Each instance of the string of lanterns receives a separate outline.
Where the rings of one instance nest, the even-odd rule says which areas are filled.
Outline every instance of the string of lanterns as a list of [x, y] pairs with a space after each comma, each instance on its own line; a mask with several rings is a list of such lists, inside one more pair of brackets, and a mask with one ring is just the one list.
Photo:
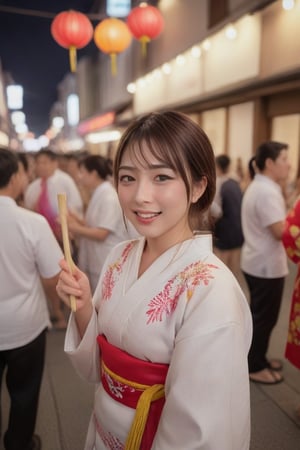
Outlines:
[[146, 55], [146, 47], [149, 42], [157, 37], [162, 32], [164, 25], [164, 19], [157, 7], [151, 6], [146, 3], [141, 3], [140, 5], [132, 9], [129, 14], [126, 22], [122, 20], [114, 18], [106, 18], [97, 25], [94, 30], [88, 17], [83, 13], [73, 10], [60, 12], [53, 20], [51, 26], [51, 32], [52, 36], [57, 43], [63, 47], [69, 49], [70, 67], [72, 73], [76, 71], [76, 51], [86, 46], [93, 38], [96, 45], [101, 51], [109, 55], [111, 59], [111, 71], [114, 76], [116, 73], [116, 59], [118, 54], [126, 50], [130, 45], [132, 40], [132, 36], [141, 42], [143, 55]]

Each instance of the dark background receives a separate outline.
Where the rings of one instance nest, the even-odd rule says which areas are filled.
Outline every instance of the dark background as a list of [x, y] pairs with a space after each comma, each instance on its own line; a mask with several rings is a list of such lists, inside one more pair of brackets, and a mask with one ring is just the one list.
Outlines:
[[[57, 85], [69, 70], [69, 60], [68, 51], [57, 44], [51, 36], [50, 27], [54, 16], [64, 10], [73, 9], [85, 13], [97, 11], [100, 1], [88, 0], [0, 0], [0, 58], [3, 70], [10, 74], [12, 81], [23, 86], [24, 90], [24, 105], [23, 110], [26, 115], [26, 122], [30, 130], [38, 136], [44, 132], [50, 126], [48, 117], [51, 106], [57, 100]], [[19, 10], [41, 12], [50, 13], [51, 18], [9, 13], [4, 11], [5, 8], [18, 8]], [[78, 51], [78, 59], [85, 54], [95, 50], [95, 45], [92, 41], [87, 47]], [[93, 25], [98, 22], [92, 21]]]

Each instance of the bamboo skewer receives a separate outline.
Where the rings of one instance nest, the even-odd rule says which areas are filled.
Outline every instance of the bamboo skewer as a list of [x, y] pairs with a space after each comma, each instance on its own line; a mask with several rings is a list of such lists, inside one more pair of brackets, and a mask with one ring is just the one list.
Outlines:
[[[65, 192], [57, 195], [58, 199], [59, 214], [62, 232], [63, 245], [65, 258], [70, 270], [72, 274], [74, 270], [74, 263], [71, 254], [70, 242], [69, 237], [67, 222], [67, 201]], [[75, 312], [76, 310], [76, 300], [74, 295], [70, 295], [70, 300], [71, 310]]]

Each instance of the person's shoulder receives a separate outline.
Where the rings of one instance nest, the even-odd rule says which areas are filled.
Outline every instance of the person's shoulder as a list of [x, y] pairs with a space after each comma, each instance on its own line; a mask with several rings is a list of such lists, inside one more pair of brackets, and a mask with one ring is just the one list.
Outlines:
[[60, 180], [64, 180], [68, 182], [71, 181], [73, 183], [74, 181], [71, 176], [67, 173], [59, 169], [56, 169], [54, 173], [51, 178], [52, 178], [53, 181]]
[[26, 192], [29, 192], [33, 190], [38, 186], [40, 185], [41, 181], [41, 179], [39, 178], [37, 178], [30, 183], [29, 184], [26, 189]]
[[39, 224], [43, 225], [48, 223], [44, 216], [34, 211], [28, 209], [18, 205], [17, 210], [17, 214], [23, 221], [27, 221], [29, 223], [35, 224]]

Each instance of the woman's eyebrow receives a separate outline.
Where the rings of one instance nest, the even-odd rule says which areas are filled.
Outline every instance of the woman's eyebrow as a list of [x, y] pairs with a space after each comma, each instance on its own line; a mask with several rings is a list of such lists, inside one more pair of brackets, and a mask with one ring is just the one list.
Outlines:
[[[171, 167], [169, 165], [165, 164], [152, 164], [147, 166], [147, 169], [153, 170], [162, 169], [171, 169]], [[119, 170], [136, 170], [136, 167], [134, 166], [123, 165], [119, 167]]]

